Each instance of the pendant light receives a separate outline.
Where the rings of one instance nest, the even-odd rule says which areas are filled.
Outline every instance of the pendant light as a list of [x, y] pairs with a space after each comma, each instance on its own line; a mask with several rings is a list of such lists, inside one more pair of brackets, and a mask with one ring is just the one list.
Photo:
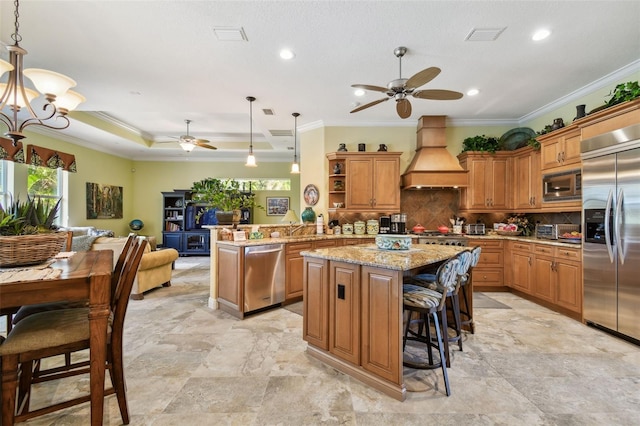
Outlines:
[[291, 166], [291, 174], [299, 174], [300, 172], [300, 168], [297, 159], [297, 118], [300, 114], [296, 112], [292, 113], [292, 115], [294, 118], [294, 160]]
[[250, 141], [249, 154], [245, 166], [250, 167], [255, 167], [257, 166], [255, 156], [253, 155], [252, 134], [252, 104], [256, 99], [255, 97], [249, 96], [245, 98], [250, 102]]

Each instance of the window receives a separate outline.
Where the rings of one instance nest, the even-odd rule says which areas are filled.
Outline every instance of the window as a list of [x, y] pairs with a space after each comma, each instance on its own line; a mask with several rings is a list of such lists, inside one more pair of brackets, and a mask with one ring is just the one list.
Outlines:
[[242, 191], [254, 191], [258, 190], [263, 191], [291, 191], [291, 180], [284, 178], [282, 179], [236, 179], [240, 184]]
[[33, 166], [29, 166], [28, 171], [27, 186], [27, 190], [30, 197], [38, 196], [43, 200], [49, 200], [49, 202], [54, 203], [61, 197], [63, 198], [60, 208], [58, 217], [55, 222], [56, 225], [62, 226], [66, 224], [66, 220], [62, 220], [66, 217], [67, 206], [66, 199], [66, 175], [61, 168], [53, 169], [47, 167]]
[[0, 160], [0, 204], [6, 207], [11, 204], [12, 182], [13, 171], [14, 163], [10, 161]]

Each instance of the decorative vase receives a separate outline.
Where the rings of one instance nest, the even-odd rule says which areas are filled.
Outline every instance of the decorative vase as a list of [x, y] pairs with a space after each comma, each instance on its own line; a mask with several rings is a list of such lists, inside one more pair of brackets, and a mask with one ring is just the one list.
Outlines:
[[385, 152], [387, 151], [387, 147], [386, 144], [379, 144], [379, 147], [378, 152]]
[[577, 119], [584, 117], [586, 114], [586, 110], [585, 112], [586, 105], [584, 104], [580, 105], [578, 105], [576, 106], [577, 114], [575, 118], [574, 117], [574, 121]]
[[342, 169], [342, 165], [340, 163], [336, 163], [333, 168], [333, 173], [336, 174], [341, 174]]
[[556, 130], [564, 127], [563, 119], [561, 118], [557, 118], [555, 119], [554, 120], [552, 126], [551, 125], [552, 130]]
[[345, 152], [347, 151], [346, 144], [342, 143], [340, 143], [339, 146], [338, 151], [341, 152]]
[[304, 211], [301, 214], [301, 218], [303, 222], [304, 223], [314, 223], [316, 219], [316, 215], [312, 208], [310, 207], [306, 207]]
[[241, 210], [227, 211], [215, 210], [215, 215], [219, 226], [220, 225], [235, 225], [239, 224], [241, 215]]
[[366, 145], [363, 143], [359, 143], [358, 146], [358, 150], [359, 152], [363, 152], [366, 151]]

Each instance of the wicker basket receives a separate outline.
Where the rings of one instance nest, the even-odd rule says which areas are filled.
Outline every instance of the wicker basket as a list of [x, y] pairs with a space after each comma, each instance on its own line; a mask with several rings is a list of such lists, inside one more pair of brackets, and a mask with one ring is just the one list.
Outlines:
[[498, 235], [507, 236], [517, 236], [521, 234], [522, 232], [522, 230], [512, 231], [496, 230], [496, 232]]
[[29, 235], [11, 236], [0, 236], [0, 267], [10, 267], [39, 264], [56, 255], [65, 248], [68, 235], [66, 232], [55, 232], [51, 233], [46, 233]]

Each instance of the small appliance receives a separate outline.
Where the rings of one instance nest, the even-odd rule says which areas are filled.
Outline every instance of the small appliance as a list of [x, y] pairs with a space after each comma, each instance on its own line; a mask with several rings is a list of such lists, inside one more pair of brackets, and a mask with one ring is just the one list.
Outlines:
[[407, 219], [406, 213], [391, 214], [391, 233], [396, 234], [402, 234], [406, 233], [406, 217]]
[[536, 224], [535, 232], [535, 236], [540, 239], [546, 239], [557, 240], [559, 236], [561, 236], [566, 233], [570, 233], [573, 231], [579, 231], [580, 225], [574, 224]]
[[465, 228], [466, 228], [466, 234], [471, 235], [485, 235], [486, 230], [485, 225], [486, 224], [481, 223], [477, 223], [475, 224], [467, 224]]
[[577, 200], [581, 199], [582, 187], [582, 173], [580, 169], [576, 169], [557, 173], [543, 175], [543, 201], [548, 202], [558, 201]]
[[382, 234], [389, 234], [391, 231], [391, 221], [390, 216], [381, 216], [379, 219], [379, 233]]

